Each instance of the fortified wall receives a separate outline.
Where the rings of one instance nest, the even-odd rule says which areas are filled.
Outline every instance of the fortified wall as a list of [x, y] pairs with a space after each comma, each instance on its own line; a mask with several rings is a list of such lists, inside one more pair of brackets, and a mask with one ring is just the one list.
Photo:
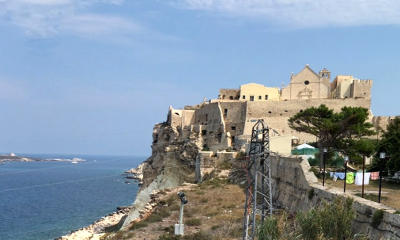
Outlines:
[[[299, 158], [276, 156], [272, 156], [271, 163], [271, 171], [273, 182], [273, 201], [276, 207], [280, 207], [286, 209], [291, 212], [306, 211], [319, 205], [323, 200], [328, 201], [333, 201], [336, 197], [341, 196], [351, 197], [354, 201], [353, 206], [356, 216], [353, 226], [353, 232], [367, 234], [369, 239], [400, 239], [400, 214], [394, 214], [395, 210], [387, 206], [352, 195], [343, 193], [342, 189], [338, 189], [333, 187], [323, 187], [318, 181], [314, 174], [310, 170], [310, 166], [306, 160]], [[378, 227], [372, 227], [372, 216], [376, 210], [384, 210], [383, 218]]]

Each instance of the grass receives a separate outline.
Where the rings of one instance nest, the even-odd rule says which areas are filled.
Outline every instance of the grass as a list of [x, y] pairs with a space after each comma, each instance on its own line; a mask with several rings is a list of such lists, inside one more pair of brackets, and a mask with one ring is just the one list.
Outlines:
[[[383, 182], [382, 187], [381, 203], [385, 205], [393, 208], [400, 211], [400, 201], [397, 200], [400, 199], [400, 184], [396, 184]], [[379, 181], [370, 181], [370, 185], [365, 185], [365, 195], [364, 193], [365, 198], [376, 202], [378, 201]], [[346, 192], [352, 193], [360, 197], [361, 190], [361, 186], [353, 184], [346, 184]], [[326, 182], [328, 185], [333, 186], [340, 189], [343, 189], [343, 180], [339, 180], [335, 182], [328, 178]]]
[[201, 224], [201, 219], [196, 218], [193, 218], [186, 220], [185, 224], [188, 226], [200, 226]]
[[375, 228], [377, 228], [381, 223], [383, 219], [384, 213], [384, 211], [380, 209], [376, 211], [375, 211], [372, 217], [371, 227], [372, 225]]
[[129, 228], [129, 230], [134, 230], [146, 227], [148, 226], [148, 222], [144, 221], [140, 221], [142, 222], [133, 223]]
[[[367, 193], [369, 194], [364, 194], [364, 198], [375, 202], [378, 202], [378, 195], [376, 194], [371, 194]], [[389, 198], [382, 196], [381, 197], [381, 202], [382, 200], [386, 200]], [[361, 197], [362, 197], [362, 194], [361, 193], [357, 193], [354, 195]]]
[[143, 239], [150, 240], [201, 240], [205, 239], [210, 240], [220, 240], [237, 239], [241, 238], [242, 233], [243, 215], [243, 204], [245, 200], [245, 196], [242, 189], [237, 185], [231, 184], [226, 179], [219, 178], [208, 180], [201, 184], [193, 186], [188, 190], [184, 191], [189, 202], [185, 205], [184, 212], [185, 236], [179, 238], [173, 237], [174, 229], [174, 224], [178, 223], [179, 215], [180, 202], [175, 192], [166, 193], [152, 214], [146, 219], [131, 225], [130, 228], [121, 232], [116, 232], [108, 234], [105, 240], [114, 239], [136, 239], [132, 236], [139, 236]]

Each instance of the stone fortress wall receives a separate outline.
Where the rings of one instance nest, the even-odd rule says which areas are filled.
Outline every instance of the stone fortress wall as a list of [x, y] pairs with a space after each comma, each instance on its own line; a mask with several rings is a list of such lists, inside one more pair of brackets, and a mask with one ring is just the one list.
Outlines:
[[[279, 156], [272, 156], [271, 169], [273, 183], [272, 185], [273, 203], [276, 207], [280, 207], [286, 209], [291, 212], [306, 211], [318, 205], [324, 200], [329, 202], [334, 200], [338, 196], [351, 197], [354, 201], [353, 206], [356, 216], [353, 226], [354, 232], [367, 234], [369, 239], [400, 239], [400, 214], [394, 214], [395, 209], [386, 206], [348, 193], [344, 194], [342, 189], [327, 186], [323, 187], [310, 169], [308, 161], [298, 158]], [[382, 221], [377, 227], [373, 227], [371, 223], [373, 214], [381, 208], [384, 212]]]
[[[322, 104], [337, 111], [345, 106], [362, 107], [370, 109], [372, 80], [361, 80], [349, 75], [339, 75], [331, 82], [330, 72], [324, 68], [317, 74], [307, 64], [299, 73], [290, 75], [290, 84], [282, 89], [264, 86], [260, 84], [251, 83], [242, 85], [239, 89], [221, 89], [218, 98], [207, 101], [195, 106], [187, 106], [182, 110], [170, 108], [167, 123], [178, 131], [182, 138], [202, 136], [196, 143], [200, 149], [218, 151], [229, 149], [244, 150], [251, 134], [251, 129], [256, 119], [263, 119], [271, 129], [271, 141], [277, 136], [280, 142], [285, 135], [287, 140], [296, 139], [299, 143], [306, 142], [313, 142], [317, 139], [313, 136], [293, 131], [288, 125], [288, 118], [309, 107], [317, 107]], [[375, 117], [371, 116], [371, 121], [375, 126], [385, 129], [391, 118], [387, 117]], [[291, 151], [286, 147], [278, 152], [287, 153]]]

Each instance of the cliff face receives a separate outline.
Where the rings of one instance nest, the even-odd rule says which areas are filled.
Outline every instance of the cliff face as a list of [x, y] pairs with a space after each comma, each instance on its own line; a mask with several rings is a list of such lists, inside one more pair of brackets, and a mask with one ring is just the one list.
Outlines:
[[143, 174], [142, 183], [138, 194], [131, 210], [124, 222], [123, 228], [127, 227], [132, 222], [138, 219], [150, 209], [153, 207], [149, 204], [151, 199], [151, 195], [166, 188], [172, 188], [180, 185], [184, 182], [194, 182], [195, 160], [200, 148], [195, 144], [195, 139], [185, 138], [182, 137], [177, 129], [166, 123], [155, 124], [153, 131], [152, 155], [140, 166], [142, 172], [137, 175]]
[[196, 144], [188, 139], [182, 139], [179, 133], [176, 129], [165, 123], [155, 125], [153, 132], [153, 136], [152, 153], [151, 157], [146, 160], [143, 169], [143, 184], [141, 189], [148, 187], [157, 177], [158, 175], [162, 174], [175, 177], [178, 182], [182, 182], [187, 174], [194, 171], [194, 162], [199, 150]]

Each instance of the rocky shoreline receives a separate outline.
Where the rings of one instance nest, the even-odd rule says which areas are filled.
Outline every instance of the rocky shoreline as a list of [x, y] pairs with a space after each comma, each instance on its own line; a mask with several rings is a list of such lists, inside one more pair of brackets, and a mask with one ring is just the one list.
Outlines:
[[110, 227], [117, 225], [121, 220], [129, 211], [131, 207], [118, 207], [116, 211], [110, 214], [99, 219], [92, 224], [88, 226], [75, 230], [68, 234], [61, 237], [55, 239], [57, 240], [99, 240], [101, 236], [105, 235], [105, 230]]
[[[107, 228], [112, 228], [112, 227], [123, 223], [123, 221], [127, 216], [133, 206], [127, 206], [123, 207], [117, 207], [117, 210], [97, 220], [89, 226], [83, 227], [77, 230], [73, 230], [68, 234], [55, 239], [57, 240], [99, 240], [106, 232]], [[140, 186], [143, 182], [143, 168], [144, 162], [137, 167], [128, 170], [124, 172], [125, 178], [137, 180]], [[149, 202], [144, 208], [140, 210], [141, 216], [137, 221], [146, 216], [151, 212], [153, 207], [158, 203], [157, 193], [159, 192], [154, 192], [151, 197], [152, 201]]]
[[133, 168], [124, 172], [125, 176], [126, 174], [125, 178], [130, 179], [136, 180], [140, 187], [143, 183], [143, 168], [145, 163], [143, 162], [135, 168]]

